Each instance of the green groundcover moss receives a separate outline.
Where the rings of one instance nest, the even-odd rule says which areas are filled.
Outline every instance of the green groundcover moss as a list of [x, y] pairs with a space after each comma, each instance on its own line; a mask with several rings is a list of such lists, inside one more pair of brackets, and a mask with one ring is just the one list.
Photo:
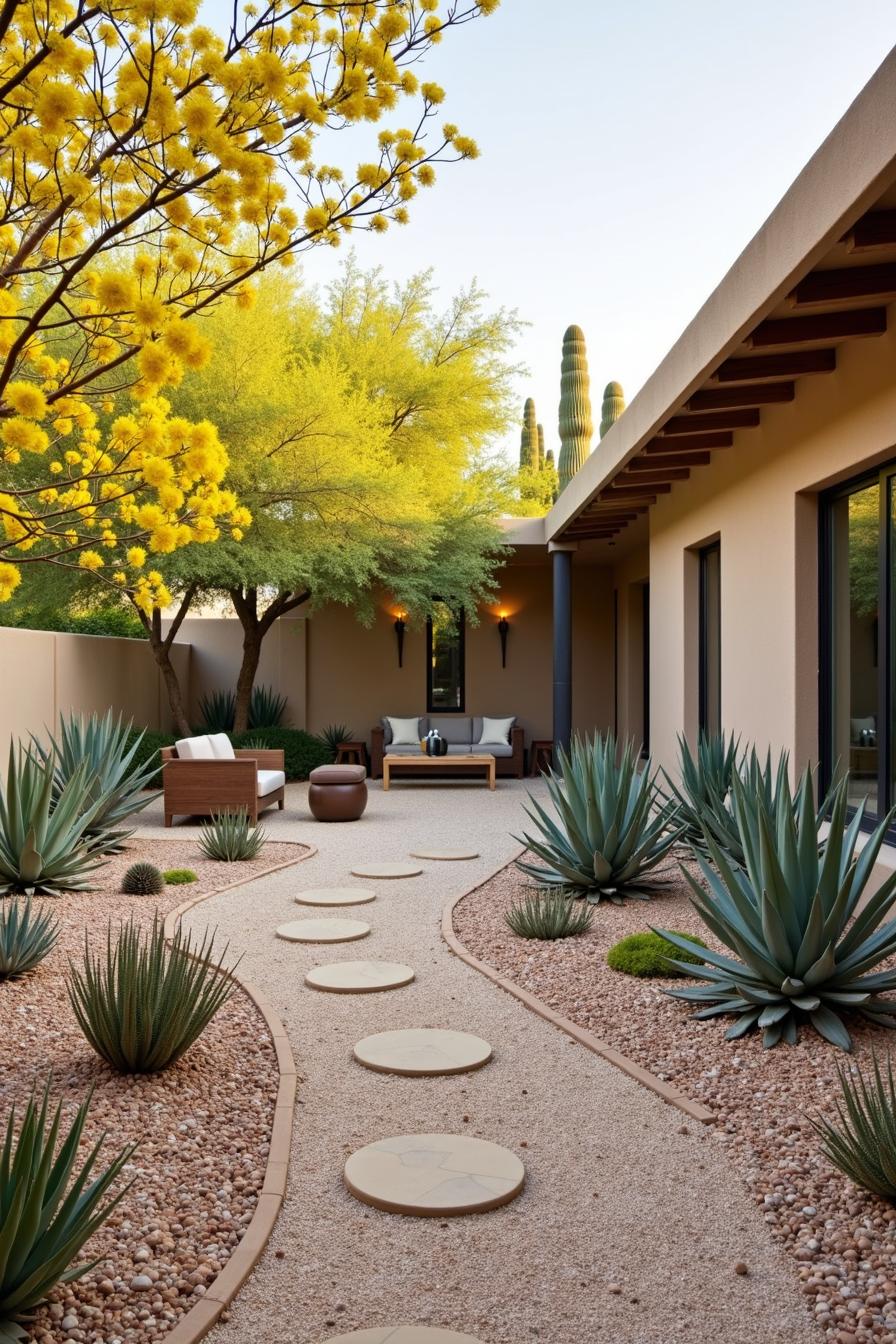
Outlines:
[[163, 871], [163, 877], [166, 885], [178, 885], [194, 883], [198, 880], [197, 874], [193, 870], [185, 868], [176, 868]]
[[[651, 930], [627, 936], [611, 947], [607, 954], [607, 964], [614, 970], [637, 977], [668, 977], [686, 974], [668, 964], [667, 957], [695, 964], [701, 964], [698, 956], [681, 951], [660, 935]], [[707, 946], [702, 940], [689, 934], [682, 934], [701, 946]]]

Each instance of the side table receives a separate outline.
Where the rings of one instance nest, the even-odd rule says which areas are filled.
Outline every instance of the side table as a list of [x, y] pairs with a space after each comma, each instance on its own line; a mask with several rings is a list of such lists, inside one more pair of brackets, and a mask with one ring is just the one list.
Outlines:
[[553, 740], [533, 740], [530, 747], [530, 767], [529, 774], [531, 778], [539, 775], [547, 768], [551, 766], [553, 757]]
[[335, 760], [335, 764], [355, 763], [364, 766], [366, 771], [368, 767], [366, 744], [362, 741], [343, 741], [338, 745]]

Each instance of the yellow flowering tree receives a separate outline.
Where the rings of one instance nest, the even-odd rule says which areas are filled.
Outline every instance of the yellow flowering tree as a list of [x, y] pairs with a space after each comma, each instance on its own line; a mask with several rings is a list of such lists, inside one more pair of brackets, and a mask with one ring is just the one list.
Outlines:
[[[475, 157], [476, 144], [449, 122], [430, 143], [429, 132], [444, 92], [409, 68], [449, 30], [495, 9], [499, 0], [454, 0], [442, 15], [437, 0], [382, 0], [249, 4], [225, 36], [197, 23], [198, 0], [9, 0], [0, 7], [0, 600], [8, 599], [20, 581], [22, 565], [39, 561], [78, 566], [123, 589], [147, 615], [170, 598], [153, 560], [189, 544], [240, 535], [251, 517], [224, 482], [228, 459], [212, 420], [191, 421], [172, 413], [169, 390], [208, 360], [209, 348], [195, 317], [225, 297], [251, 306], [254, 277], [271, 263], [287, 265], [296, 253], [320, 243], [336, 245], [347, 231], [407, 222], [409, 200], [435, 179], [435, 163]], [[371, 153], [349, 174], [321, 157], [335, 131], [380, 120], [408, 98], [414, 105], [408, 126], [371, 133]]]

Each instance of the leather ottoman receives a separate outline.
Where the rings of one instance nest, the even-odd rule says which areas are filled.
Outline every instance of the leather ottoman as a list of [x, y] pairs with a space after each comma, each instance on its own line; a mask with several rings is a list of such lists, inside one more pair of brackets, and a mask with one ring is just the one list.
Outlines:
[[353, 821], [360, 818], [366, 808], [368, 796], [365, 769], [362, 765], [341, 764], [319, 766], [312, 770], [309, 776], [309, 807], [316, 820], [325, 822], [336, 821]]

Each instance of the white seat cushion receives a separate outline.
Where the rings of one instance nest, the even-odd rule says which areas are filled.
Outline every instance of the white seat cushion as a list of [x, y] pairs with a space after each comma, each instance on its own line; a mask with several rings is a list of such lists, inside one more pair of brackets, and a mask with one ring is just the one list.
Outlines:
[[215, 759], [224, 760], [231, 760], [235, 759], [235, 753], [231, 742], [226, 733], [209, 734], [208, 740], [211, 745]]
[[258, 785], [258, 796], [263, 797], [285, 785], [285, 773], [280, 770], [259, 769], [257, 773]]
[[208, 760], [215, 759], [215, 754], [212, 744], [208, 735], [178, 739], [175, 744], [178, 758], [186, 760]]

